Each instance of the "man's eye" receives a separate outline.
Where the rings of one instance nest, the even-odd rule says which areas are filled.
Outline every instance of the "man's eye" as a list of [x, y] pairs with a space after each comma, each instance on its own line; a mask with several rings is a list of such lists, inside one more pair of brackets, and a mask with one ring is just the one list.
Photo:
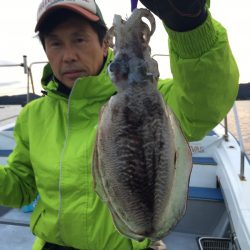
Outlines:
[[52, 47], [59, 47], [60, 46], [60, 42], [51, 42], [50, 45]]
[[77, 37], [76, 42], [81, 43], [85, 42], [85, 39], [81, 37], [79, 38], [78, 39]]

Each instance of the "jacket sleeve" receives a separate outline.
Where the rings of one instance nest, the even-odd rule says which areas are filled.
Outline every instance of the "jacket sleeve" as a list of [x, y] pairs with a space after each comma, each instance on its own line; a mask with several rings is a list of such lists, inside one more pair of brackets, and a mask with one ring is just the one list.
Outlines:
[[13, 151], [9, 157], [7, 166], [0, 166], [0, 204], [3, 205], [13, 207], [20, 207], [31, 202], [35, 199], [37, 193], [36, 188], [33, 170], [32, 169], [29, 156], [29, 145], [27, 137], [27, 133], [28, 129], [26, 123], [24, 118], [23, 120], [22, 110], [16, 123], [15, 127], [14, 134], [16, 145]]
[[193, 30], [185, 32], [176, 32], [166, 28], [169, 36], [170, 63], [173, 79], [169, 80], [159, 80], [158, 87], [166, 102], [171, 108], [180, 122], [182, 129], [188, 140], [200, 140], [223, 119], [232, 106], [238, 91], [238, 82], [239, 76], [238, 69], [230, 48], [226, 31], [219, 23], [212, 19], [209, 12], [206, 21], [200, 26]]

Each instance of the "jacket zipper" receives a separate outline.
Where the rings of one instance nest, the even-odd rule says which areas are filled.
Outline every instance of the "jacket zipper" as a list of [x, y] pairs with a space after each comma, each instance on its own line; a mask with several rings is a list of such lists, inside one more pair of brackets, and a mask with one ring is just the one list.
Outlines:
[[59, 184], [58, 188], [59, 192], [59, 202], [58, 219], [58, 230], [61, 241], [64, 243], [63, 239], [62, 239], [60, 230], [61, 226], [61, 218], [62, 200], [62, 193], [61, 189], [62, 175], [62, 168], [63, 160], [68, 141], [70, 124], [70, 107], [71, 97], [75, 84], [73, 86], [70, 94], [68, 99], [67, 116], [67, 121], [66, 126], [67, 124], [67, 129], [65, 138], [63, 147], [60, 158], [59, 173]]

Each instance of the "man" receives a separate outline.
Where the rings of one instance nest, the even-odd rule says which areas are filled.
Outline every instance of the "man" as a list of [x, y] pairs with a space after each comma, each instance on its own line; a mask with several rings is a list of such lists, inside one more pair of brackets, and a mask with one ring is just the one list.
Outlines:
[[[99, 9], [94, 0], [43, 0], [39, 8], [36, 29], [50, 63], [45, 66], [42, 83], [46, 92], [45, 96], [26, 105], [21, 112], [15, 127], [16, 146], [8, 161], [8, 166], [0, 168], [0, 204], [19, 207], [31, 202], [39, 192], [40, 199], [31, 217], [31, 230], [37, 236], [33, 249], [66, 249], [113, 250], [145, 249], [149, 247], [150, 241], [137, 242], [124, 237], [117, 232], [113, 225], [110, 213], [94, 192], [91, 168], [93, 148], [100, 109], [116, 91], [107, 74], [107, 67], [112, 60], [113, 54], [105, 40], [106, 26]], [[175, 113], [187, 138], [191, 140], [199, 140], [218, 123], [230, 109], [237, 94], [238, 71], [228, 43], [225, 29], [211, 17], [207, 6], [203, 0], [181, 0], [171, 1], [161, 0], [155, 1], [141, 0], [142, 3], [162, 19], [169, 36], [170, 55], [173, 79], [159, 81], [158, 87], [165, 100]], [[158, 246], [151, 244], [151, 249], [165, 249], [164, 245]]]

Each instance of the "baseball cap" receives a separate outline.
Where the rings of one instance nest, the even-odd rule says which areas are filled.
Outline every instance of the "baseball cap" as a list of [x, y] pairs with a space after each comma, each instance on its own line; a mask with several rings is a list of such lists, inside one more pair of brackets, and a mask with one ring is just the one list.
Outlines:
[[94, 22], [98, 22], [102, 25], [106, 27], [102, 14], [98, 6], [94, 0], [42, 0], [42, 1], [39, 6], [37, 14], [37, 23], [35, 28], [35, 32], [39, 31], [41, 25], [48, 15], [49, 14], [53, 11], [59, 9], [67, 9], [77, 13], [83, 16], [89, 20]]

